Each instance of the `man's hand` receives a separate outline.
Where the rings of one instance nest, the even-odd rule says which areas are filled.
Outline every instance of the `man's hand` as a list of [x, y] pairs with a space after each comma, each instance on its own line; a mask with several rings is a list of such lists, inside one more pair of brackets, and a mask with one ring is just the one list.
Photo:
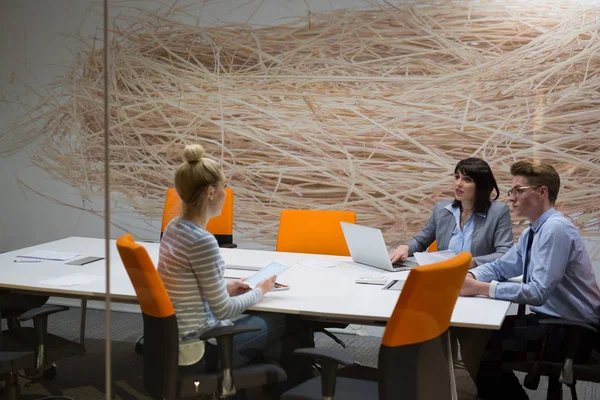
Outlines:
[[245, 279], [232, 280], [227, 282], [227, 290], [230, 296], [237, 296], [245, 293], [251, 290], [250, 286], [244, 281], [247, 279], [243, 278]]
[[489, 283], [485, 282], [481, 282], [477, 281], [471, 273], [468, 273], [463, 284], [460, 294], [462, 296], [475, 296], [479, 295], [484, 296], [489, 296]]

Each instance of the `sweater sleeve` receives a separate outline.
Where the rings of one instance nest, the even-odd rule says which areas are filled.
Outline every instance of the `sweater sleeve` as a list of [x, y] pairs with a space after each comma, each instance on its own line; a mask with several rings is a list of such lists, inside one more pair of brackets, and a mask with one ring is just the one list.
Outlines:
[[218, 320], [229, 319], [241, 314], [249, 307], [257, 303], [261, 299], [262, 295], [260, 289], [256, 288], [240, 296], [230, 297], [227, 290], [226, 281], [222, 276], [220, 272], [219, 265], [222, 261], [218, 245], [216, 239], [211, 235], [200, 238], [192, 245], [188, 256], [191, 267], [195, 275], [199, 286], [212, 312]]

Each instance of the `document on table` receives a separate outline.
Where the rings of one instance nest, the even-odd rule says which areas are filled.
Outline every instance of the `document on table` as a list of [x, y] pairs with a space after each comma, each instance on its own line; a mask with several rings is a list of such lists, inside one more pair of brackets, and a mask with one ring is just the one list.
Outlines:
[[443, 250], [445, 251], [429, 252], [414, 252], [414, 256], [416, 260], [419, 265], [425, 265], [435, 263], [446, 260], [455, 256], [455, 253], [449, 250]]
[[326, 261], [319, 259], [304, 259], [300, 261], [299, 260], [298, 264], [305, 267], [325, 268], [329, 268], [334, 267], [338, 264], [330, 261]]
[[21, 258], [27, 258], [44, 260], [59, 261], [64, 261], [72, 259], [78, 256], [78, 253], [66, 252], [61, 252], [46, 250], [33, 250], [35, 251], [15, 256]]
[[255, 271], [249, 270], [243, 270], [237, 269], [233, 267], [227, 267], [224, 273], [224, 278], [234, 279], [238, 279], [247, 278], [251, 276], [255, 273]]
[[101, 277], [94, 275], [82, 273], [76, 273], [56, 278], [40, 281], [40, 283], [54, 286], [71, 287], [93, 282], [103, 279]]

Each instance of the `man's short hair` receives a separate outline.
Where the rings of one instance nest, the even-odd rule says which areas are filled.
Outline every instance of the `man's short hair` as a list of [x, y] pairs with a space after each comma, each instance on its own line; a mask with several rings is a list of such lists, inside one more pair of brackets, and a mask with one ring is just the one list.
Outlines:
[[558, 196], [560, 185], [560, 179], [559, 175], [553, 166], [539, 162], [533, 161], [519, 161], [511, 165], [510, 172], [512, 176], [521, 176], [526, 178], [530, 185], [540, 187], [545, 186], [548, 190], [550, 203], [554, 204]]

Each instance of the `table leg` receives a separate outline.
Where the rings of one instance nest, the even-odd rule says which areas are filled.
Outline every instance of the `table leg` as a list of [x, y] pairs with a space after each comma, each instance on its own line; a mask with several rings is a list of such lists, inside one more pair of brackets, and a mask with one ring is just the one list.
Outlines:
[[82, 299], [81, 302], [81, 312], [80, 333], [80, 343], [83, 347], [84, 346], [85, 338], [86, 316], [87, 306], [87, 299]]
[[448, 364], [450, 380], [451, 390], [451, 396], [452, 400], [458, 400], [458, 399], [455, 374], [454, 369], [454, 362], [452, 352], [452, 346], [451, 339], [450, 330], [448, 329], [445, 334], [447, 339], [447, 344], [446, 348], [448, 360]]

